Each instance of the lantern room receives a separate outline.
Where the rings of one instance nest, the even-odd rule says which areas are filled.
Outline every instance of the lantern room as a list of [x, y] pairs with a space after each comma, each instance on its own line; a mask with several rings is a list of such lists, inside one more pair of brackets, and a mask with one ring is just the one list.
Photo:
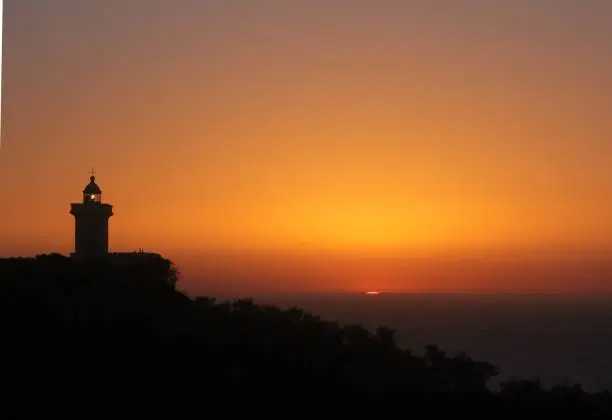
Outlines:
[[90, 183], [84, 188], [83, 193], [83, 204], [92, 203], [101, 204], [101, 196], [102, 192], [99, 186], [95, 182], [95, 176], [92, 175], [90, 178]]

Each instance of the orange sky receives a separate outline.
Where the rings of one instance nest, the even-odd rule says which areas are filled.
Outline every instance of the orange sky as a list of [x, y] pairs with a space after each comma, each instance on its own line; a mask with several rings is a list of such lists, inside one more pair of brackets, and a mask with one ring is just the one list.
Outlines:
[[[5, 1], [2, 145], [0, 156], [0, 256], [71, 250], [74, 230], [68, 204], [79, 199], [91, 167], [95, 167], [104, 200], [116, 206], [111, 225], [112, 250], [154, 249], [179, 262], [193, 289], [213, 287], [209, 279], [216, 276], [215, 288], [289, 290], [388, 288], [407, 290], [509, 290], [612, 290], [608, 249], [612, 249], [612, 44], [612, 5], [598, 0], [484, 1], [459, 2], [335, 0], [318, 1], [92, 0], [55, 0], [46, 4], [32, 0]], [[439, 263], [449, 252], [462, 263]]]

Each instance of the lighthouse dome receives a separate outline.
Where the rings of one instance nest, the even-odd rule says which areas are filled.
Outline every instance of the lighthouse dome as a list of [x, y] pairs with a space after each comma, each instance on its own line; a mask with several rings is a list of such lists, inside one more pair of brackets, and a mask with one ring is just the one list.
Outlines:
[[86, 194], [101, 194], [101, 190], [99, 186], [95, 183], [95, 176], [91, 176], [90, 179], [90, 183], [84, 188], [83, 193]]

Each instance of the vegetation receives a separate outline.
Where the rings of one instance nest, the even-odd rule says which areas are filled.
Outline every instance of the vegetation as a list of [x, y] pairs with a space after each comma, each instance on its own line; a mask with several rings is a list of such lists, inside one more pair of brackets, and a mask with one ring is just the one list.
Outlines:
[[60, 255], [43, 255], [32, 259], [0, 259], [0, 294], [2, 361], [5, 418], [73, 418], [86, 419], [137, 416], [141, 418], [382, 418], [386, 415], [407, 418], [448, 418], [467, 415], [471, 418], [512, 419], [520, 415], [553, 417], [608, 418], [612, 412], [612, 397], [609, 393], [587, 394], [578, 386], [558, 386], [544, 390], [539, 383], [518, 380], [503, 384], [499, 392], [488, 390], [487, 382], [499, 372], [489, 362], [475, 361], [463, 354], [449, 356], [435, 346], [428, 346], [423, 357], [396, 346], [393, 331], [383, 326], [373, 333], [358, 325], [340, 326], [297, 308], [282, 310], [245, 300], [223, 303], [211, 298], [190, 299], [175, 289], [177, 272], [171, 262], [161, 258], [121, 265], [104, 260], [77, 262]]

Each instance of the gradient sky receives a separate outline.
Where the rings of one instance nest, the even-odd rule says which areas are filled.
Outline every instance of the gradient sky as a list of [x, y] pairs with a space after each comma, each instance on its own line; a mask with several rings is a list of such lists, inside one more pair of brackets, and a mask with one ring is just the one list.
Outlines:
[[113, 250], [157, 250], [179, 263], [191, 290], [307, 290], [336, 289], [612, 291], [612, 51], [612, 3], [608, 0], [153, 0], [5, 0], [1, 155], [0, 159], [0, 255], [27, 255], [50, 251], [71, 252], [74, 226], [68, 203], [77, 201], [93, 166], [106, 201], [115, 205], [110, 242]]

